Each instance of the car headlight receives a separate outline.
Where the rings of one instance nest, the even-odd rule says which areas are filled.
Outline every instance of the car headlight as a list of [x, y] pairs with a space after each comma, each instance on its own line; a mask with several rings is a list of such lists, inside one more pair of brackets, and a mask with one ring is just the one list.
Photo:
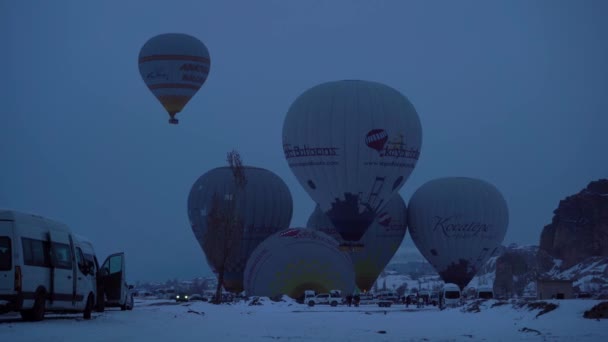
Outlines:
[[185, 298], [186, 299], [190, 298], [186, 295]]
[[179, 299], [181, 297], [178, 295], [177, 294], [176, 299]]

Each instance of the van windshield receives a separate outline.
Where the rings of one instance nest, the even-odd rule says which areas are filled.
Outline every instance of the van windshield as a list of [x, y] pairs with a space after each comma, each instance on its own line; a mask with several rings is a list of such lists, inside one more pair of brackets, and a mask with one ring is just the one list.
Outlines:
[[456, 299], [460, 298], [460, 293], [457, 291], [446, 291], [445, 294], [445, 298], [450, 299]]
[[6, 271], [12, 269], [11, 246], [11, 241], [8, 237], [4, 236], [0, 236], [0, 271]]

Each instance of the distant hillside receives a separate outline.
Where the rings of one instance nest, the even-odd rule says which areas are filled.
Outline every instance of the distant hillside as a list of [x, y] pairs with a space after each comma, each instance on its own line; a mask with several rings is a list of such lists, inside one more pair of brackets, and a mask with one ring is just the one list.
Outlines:
[[587, 187], [576, 194], [568, 197], [561, 201], [555, 211], [551, 224], [544, 227], [540, 240], [540, 248], [554, 258], [562, 260], [561, 269], [565, 270], [592, 257], [608, 257], [608, 178], [589, 183]]

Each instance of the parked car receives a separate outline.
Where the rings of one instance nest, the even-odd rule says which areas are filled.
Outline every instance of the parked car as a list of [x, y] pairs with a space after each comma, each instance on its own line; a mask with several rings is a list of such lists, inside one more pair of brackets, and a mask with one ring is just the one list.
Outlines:
[[316, 295], [316, 292], [313, 290], [305, 290], [303, 295], [299, 298], [298, 302], [302, 303], [300, 304], [305, 304], [310, 305], [310, 301], [313, 300]]
[[175, 297], [176, 302], [185, 302], [189, 301], [189, 296], [186, 294], [182, 293], [178, 293]]
[[341, 301], [341, 297], [339, 298], [333, 297], [328, 293], [321, 293], [312, 298], [309, 298], [307, 304], [310, 306], [312, 306], [320, 304], [324, 304], [333, 306], [337, 306], [340, 302]]
[[377, 304], [377, 302], [373, 294], [368, 292], [360, 295], [360, 304], [362, 305]]

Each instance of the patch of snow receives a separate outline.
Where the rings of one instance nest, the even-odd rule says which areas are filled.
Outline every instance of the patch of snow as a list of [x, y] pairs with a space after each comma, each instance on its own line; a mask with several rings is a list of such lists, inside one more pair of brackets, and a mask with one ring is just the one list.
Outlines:
[[333, 341], [482, 341], [548, 340], [553, 341], [608, 341], [608, 320], [599, 321], [584, 319], [581, 314], [601, 301], [589, 300], [573, 300], [549, 301], [558, 305], [557, 309], [537, 317], [540, 311], [508, 304], [492, 307], [497, 301], [487, 301], [479, 304], [480, 312], [464, 312], [461, 307], [441, 311], [434, 307], [415, 308], [397, 304], [387, 309], [371, 305], [356, 307], [306, 306], [289, 301], [273, 302], [264, 300], [264, 305], [250, 306], [244, 302], [228, 305], [214, 305], [203, 302], [175, 303], [160, 305], [139, 301], [133, 311], [109, 310], [103, 313], [94, 313], [91, 321], [80, 320], [81, 315], [61, 316], [54, 315], [42, 322], [28, 323], [19, 322], [18, 315], [0, 315], [0, 340], [5, 341], [82, 341], [93, 342], [142, 340], [148, 342], [173, 341], [190, 342], [206, 340], [217, 341], [261, 341], [282, 340]]

